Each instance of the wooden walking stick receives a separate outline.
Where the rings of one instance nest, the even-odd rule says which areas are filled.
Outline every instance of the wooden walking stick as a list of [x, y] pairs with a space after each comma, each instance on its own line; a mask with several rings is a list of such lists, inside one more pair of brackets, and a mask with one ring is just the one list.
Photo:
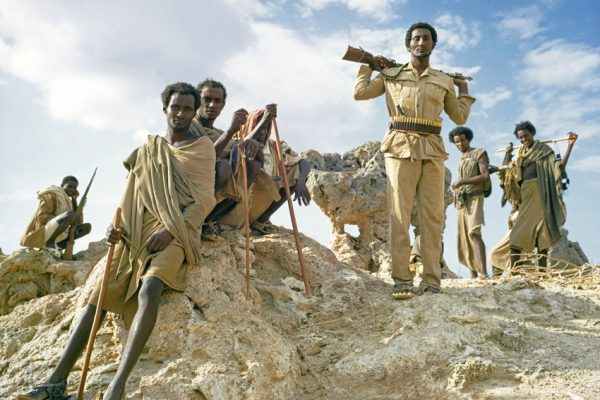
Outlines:
[[[88, 342], [81, 377], [78, 389], [77, 400], [83, 400], [83, 394], [92, 351], [97, 332], [100, 326], [103, 305], [110, 275], [110, 269], [115, 247], [115, 244], [111, 244], [108, 251], [102, 282], [96, 308], [92, 329]], [[117, 229], [119, 228], [121, 220], [121, 208], [119, 207], [116, 211], [114, 219], [113, 226]]]
[[277, 162], [282, 176], [292, 224], [295, 242], [296, 246], [306, 293], [307, 297], [311, 297], [312, 293], [308, 277], [305, 266], [305, 260], [303, 254], [298, 230], [289, 185], [287, 177], [287, 172], [283, 160], [283, 155], [276, 121], [275, 117], [272, 121], [272, 127], [274, 131], [277, 154]]
[[242, 145], [244, 141], [244, 136], [247, 131], [249, 122], [247, 122], [238, 133], [239, 142], [238, 147], [241, 154], [241, 161], [243, 180], [243, 197], [242, 201], [244, 212], [245, 240], [245, 266], [246, 300], [250, 300], [250, 239], [249, 216], [249, 204], [248, 181], [247, 176], [246, 155], [242, 149]]

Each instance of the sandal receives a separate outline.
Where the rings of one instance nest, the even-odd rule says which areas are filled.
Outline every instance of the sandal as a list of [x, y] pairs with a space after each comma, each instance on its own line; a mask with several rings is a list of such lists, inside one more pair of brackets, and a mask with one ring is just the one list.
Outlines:
[[18, 395], [16, 400], [67, 400], [72, 397], [65, 395], [67, 384], [66, 379], [57, 383], [44, 383], [37, 386], [26, 394]]
[[427, 286], [427, 287], [420, 291], [419, 294], [419, 295], [428, 294], [439, 294], [441, 293], [441, 289], [431, 286]]
[[269, 234], [273, 232], [274, 228], [273, 224], [269, 221], [264, 222], [254, 221], [256, 222], [252, 223], [250, 227], [253, 232], [259, 235], [264, 235]]
[[412, 284], [407, 282], [399, 282], [394, 285], [392, 293], [392, 298], [399, 300], [405, 300], [414, 298], [416, 294], [415, 293], [414, 288]]
[[202, 224], [202, 231], [201, 238], [205, 240], [212, 241], [218, 241], [221, 237], [222, 229], [218, 221], [212, 221]]

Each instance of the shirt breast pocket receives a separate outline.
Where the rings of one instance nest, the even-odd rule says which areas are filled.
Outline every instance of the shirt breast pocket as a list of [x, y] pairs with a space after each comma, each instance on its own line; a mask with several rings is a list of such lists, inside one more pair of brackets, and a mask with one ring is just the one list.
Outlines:
[[[414, 82], [407, 80], [396, 80], [393, 88], [390, 93], [395, 107], [400, 106], [403, 113], [408, 115], [412, 115], [410, 110], [414, 109], [413, 108], [415, 91], [414, 86]], [[393, 111], [397, 111], [397, 109]]]
[[443, 107], [445, 97], [449, 90], [447, 83], [435, 80], [427, 81], [425, 90], [426, 100], [427, 104], [434, 104]]

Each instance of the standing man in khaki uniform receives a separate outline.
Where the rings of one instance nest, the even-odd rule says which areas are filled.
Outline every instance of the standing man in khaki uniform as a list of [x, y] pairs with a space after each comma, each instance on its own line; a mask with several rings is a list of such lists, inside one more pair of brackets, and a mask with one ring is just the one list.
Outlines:
[[[405, 44], [411, 55], [411, 61], [402, 67], [387, 68], [387, 60], [381, 56], [374, 57], [373, 65], [360, 67], [354, 90], [354, 99], [367, 100], [385, 94], [389, 114], [392, 121], [381, 146], [386, 165], [391, 254], [392, 258], [392, 277], [395, 282], [392, 297], [402, 299], [414, 297], [413, 278], [409, 270], [410, 246], [409, 231], [412, 205], [416, 195], [421, 226], [421, 245], [424, 269], [422, 277], [421, 292], [439, 293], [441, 274], [439, 265], [442, 229], [444, 220], [444, 160], [448, 158], [440, 134], [442, 124], [440, 115], [444, 110], [456, 124], [464, 124], [468, 117], [471, 105], [475, 99], [469, 95], [467, 80], [454, 79], [443, 73], [430, 67], [429, 61], [431, 53], [437, 42], [437, 33], [430, 24], [419, 22], [411, 26], [406, 33]], [[382, 71], [375, 79], [371, 80], [373, 70]], [[453, 85], [458, 86], [459, 94], [457, 98]]]
[[481, 228], [485, 223], [484, 216], [484, 200], [491, 192], [491, 182], [489, 176], [489, 159], [485, 149], [471, 147], [470, 144], [473, 138], [473, 131], [466, 127], [458, 127], [449, 132], [449, 139], [451, 143], [455, 144], [461, 155], [458, 167], [458, 179], [451, 184], [454, 191], [454, 203], [457, 210], [458, 235], [457, 242], [458, 258], [461, 264], [465, 265], [470, 271], [472, 278], [487, 277], [486, 254], [485, 244], [482, 237]]

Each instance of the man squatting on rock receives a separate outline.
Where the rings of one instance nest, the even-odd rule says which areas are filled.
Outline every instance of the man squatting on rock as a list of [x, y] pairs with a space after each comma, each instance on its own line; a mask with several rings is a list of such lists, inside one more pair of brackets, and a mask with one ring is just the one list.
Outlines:
[[[104, 400], [119, 400], [124, 393], [126, 381], [154, 327], [162, 292], [167, 288], [183, 292], [186, 285], [185, 277], [188, 266], [197, 266], [201, 259], [199, 229], [208, 213], [215, 204], [214, 187], [216, 157], [213, 144], [209, 138], [196, 136], [189, 128], [200, 103], [200, 97], [194, 87], [186, 83], [176, 83], [167, 86], [162, 94], [163, 109], [167, 120], [167, 128], [164, 136], [148, 136], [146, 143], [135, 150], [124, 162], [129, 174], [120, 205], [122, 209], [122, 224], [118, 227], [110, 227], [107, 233], [108, 242], [116, 245], [105, 302], [103, 309], [123, 315], [129, 334], [115, 376], [102, 396]], [[67, 378], [87, 342], [92, 326], [100, 284], [100, 280], [79, 317], [58, 363], [44, 384], [17, 398], [21, 400], [64, 399]]]
[[77, 189], [78, 185], [78, 180], [73, 176], [67, 176], [62, 180], [61, 187], [53, 185], [43, 190], [38, 191], [39, 205], [28, 226], [25, 233], [22, 238], [20, 244], [25, 247], [44, 248], [44, 247], [65, 249], [69, 234], [68, 228], [75, 224], [75, 240], [88, 234], [91, 230], [91, 223], [82, 223], [83, 217], [78, 220], [76, 211], [77, 205], [76, 200], [79, 194]]
[[512, 155], [512, 143], [507, 149], [503, 163], [509, 168], [499, 172], [499, 178], [507, 199], [518, 212], [510, 231], [500, 243], [495, 246], [490, 255], [490, 261], [495, 272], [506, 269], [507, 263], [501, 260], [507, 260], [510, 253], [510, 262], [513, 266], [520, 257], [520, 253], [529, 253], [536, 249], [542, 256], [539, 260], [540, 270], [547, 266], [548, 249], [560, 239], [560, 228], [566, 222], [566, 210], [562, 196], [562, 174], [565, 170], [573, 146], [578, 137], [574, 132], [569, 133], [567, 149], [563, 158], [558, 160], [553, 150], [547, 145], [534, 139], [537, 130], [530, 121], [523, 121], [515, 125], [514, 134], [522, 144], [515, 159], [511, 161]]
[[[287, 201], [282, 175], [276, 161], [276, 146], [274, 141], [269, 139], [272, 124], [270, 114], [277, 110], [271, 104], [266, 108], [253, 111], [248, 118], [248, 131], [257, 133], [252, 137], [262, 146], [255, 158], [262, 163], [262, 167], [255, 179], [251, 192], [249, 212], [250, 227], [253, 234], [262, 235], [271, 233], [274, 228], [270, 221], [270, 217]], [[286, 142], [281, 141], [283, 160], [288, 180], [290, 191], [300, 206], [310, 204], [310, 194], [306, 186], [306, 181], [311, 168], [310, 162], [306, 159], [302, 158], [289, 147]], [[234, 210], [222, 218], [222, 224], [240, 228], [244, 222], [244, 212], [242, 204], [238, 204]], [[258, 124], [266, 117], [268, 122], [264, 124], [257, 130]]]
[[[219, 116], [225, 105], [227, 94], [226, 87], [221, 83], [211, 79], [207, 79], [197, 85], [197, 89], [200, 94], [200, 106], [192, 123], [190, 129], [195, 134], [208, 137], [214, 144], [217, 160], [215, 168], [215, 195], [217, 204], [206, 218], [202, 231], [202, 238], [209, 240], [217, 240], [221, 232], [220, 222], [223, 217], [234, 209], [241, 201], [243, 193], [243, 177], [241, 163], [242, 158], [239, 149], [233, 146], [232, 138], [237, 133], [247, 120], [248, 112], [244, 109], [239, 109], [234, 112], [230, 126], [226, 132], [214, 127], [214, 122]], [[250, 134], [244, 142], [242, 150], [246, 156], [247, 180], [248, 188], [252, 185], [261, 168], [261, 162], [255, 158], [261, 146]]]
[[473, 131], [466, 127], [458, 127], [449, 132], [449, 139], [451, 143], [455, 144], [461, 155], [458, 166], [458, 180], [451, 184], [454, 191], [454, 203], [457, 210], [457, 245], [459, 262], [467, 267], [470, 271], [472, 278], [487, 277], [486, 256], [485, 244], [482, 237], [481, 228], [485, 223], [484, 216], [484, 197], [491, 195], [491, 184], [488, 166], [489, 160], [486, 149], [470, 147], [470, 143], [473, 139]]
[[[392, 261], [392, 277], [395, 283], [392, 295], [396, 298], [414, 298], [413, 278], [409, 270], [410, 247], [409, 229], [412, 205], [416, 195], [421, 226], [421, 249], [423, 257], [423, 268], [421, 292], [439, 293], [441, 274], [439, 263], [441, 248], [441, 239], [444, 216], [443, 200], [444, 194], [444, 161], [447, 157], [441, 137], [441, 112], [445, 111], [456, 124], [464, 124], [469, 116], [471, 104], [476, 100], [468, 94], [467, 80], [454, 79], [443, 73], [430, 67], [429, 60], [437, 41], [437, 33], [430, 24], [419, 22], [411, 26], [406, 33], [405, 44], [411, 55], [411, 61], [402, 67], [387, 68], [386, 59], [381, 56], [374, 57], [373, 65], [360, 67], [354, 89], [354, 99], [366, 100], [385, 94], [388, 111], [392, 120], [381, 145], [385, 158], [389, 214], [390, 246]], [[373, 69], [381, 72], [371, 81]], [[455, 94], [454, 85], [458, 86], [459, 96]]]

